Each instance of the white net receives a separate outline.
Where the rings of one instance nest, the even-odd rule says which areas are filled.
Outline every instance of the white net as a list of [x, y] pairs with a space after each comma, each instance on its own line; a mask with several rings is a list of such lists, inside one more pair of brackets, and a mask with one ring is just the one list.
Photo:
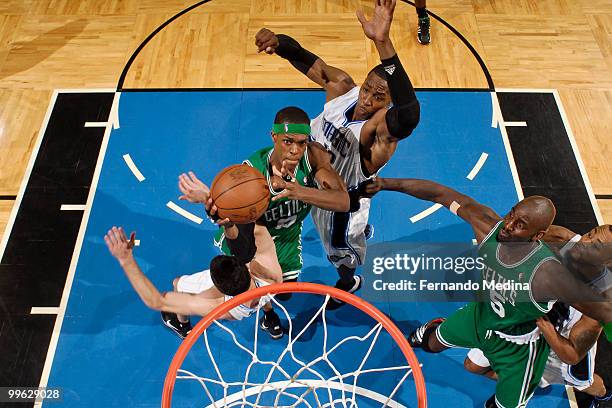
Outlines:
[[[330, 336], [326, 306], [331, 297], [327, 294], [324, 302], [305, 323], [301, 328], [297, 329], [287, 309], [272, 297], [272, 301], [276, 311], [282, 311], [288, 326], [288, 332], [284, 342], [272, 340], [259, 330], [260, 310], [255, 315], [253, 341], [248, 346], [225, 324], [217, 320], [202, 333], [206, 354], [210, 360], [206, 376], [184, 368], [177, 370], [177, 380], [191, 381], [200, 385], [205, 397], [202, 406], [214, 408], [229, 407], [277, 407], [282, 408], [305, 407], [404, 407], [408, 405], [406, 394], [410, 394], [415, 402], [414, 387], [402, 387], [413, 371], [404, 358], [405, 365], [381, 366], [379, 357], [374, 368], [367, 364], [376, 355], [375, 348], [381, 341], [381, 337], [387, 338], [382, 347], [388, 350], [394, 343], [380, 322], [376, 322], [362, 335]], [[322, 326], [321, 346], [315, 345], [318, 351], [313, 350], [313, 341], [306, 339], [313, 326]], [[277, 357], [269, 356], [269, 346], [265, 353], [260, 351], [259, 336], [265, 336], [264, 342], [273, 343]], [[235, 359], [229, 365], [223, 355], [227, 355], [229, 347], [238, 347], [233, 356], [239, 354], [244, 357]], [[219, 349], [219, 333], [215, 334], [213, 340], [209, 339], [210, 329], [221, 330], [226, 339], [222, 345], [222, 353]], [[296, 353], [296, 345], [298, 350], [308, 349], [308, 353]], [[378, 383], [381, 390], [372, 389], [373, 383]], [[222, 368], [218, 361], [224, 362]], [[412, 388], [412, 392], [404, 390]]]

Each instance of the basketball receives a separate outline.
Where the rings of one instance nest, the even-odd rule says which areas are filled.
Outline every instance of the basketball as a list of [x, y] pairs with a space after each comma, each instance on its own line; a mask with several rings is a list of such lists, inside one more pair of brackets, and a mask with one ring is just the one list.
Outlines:
[[245, 164], [239, 164], [230, 166], [221, 171], [215, 178], [212, 183], [211, 190], [211, 197], [218, 210], [217, 214], [221, 218], [228, 218], [233, 222], [239, 224], [244, 224], [252, 222], [256, 220], [264, 213], [268, 206], [270, 197], [270, 191], [266, 179], [262, 173], [255, 168]]

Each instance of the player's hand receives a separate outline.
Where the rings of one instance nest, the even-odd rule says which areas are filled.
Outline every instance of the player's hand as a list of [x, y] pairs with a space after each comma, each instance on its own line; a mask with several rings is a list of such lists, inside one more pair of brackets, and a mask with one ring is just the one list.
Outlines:
[[544, 316], [537, 319], [536, 318], [536, 323], [542, 333], [552, 333], [556, 331], [554, 326], [546, 316]]
[[184, 174], [179, 175], [178, 187], [182, 194], [179, 198], [179, 200], [186, 200], [192, 203], [205, 203], [209, 200], [210, 190], [205, 184], [196, 177], [195, 173], [190, 171], [188, 174], [182, 173]]
[[218, 214], [218, 207], [214, 204], [213, 199], [209, 197], [204, 203], [206, 212], [208, 216], [213, 222], [219, 226], [228, 228], [234, 225], [229, 218], [225, 218], [221, 219]]
[[271, 199], [273, 201], [277, 201], [281, 199], [286, 198], [292, 200], [299, 200], [301, 197], [301, 192], [303, 191], [304, 187], [297, 183], [295, 179], [293, 179], [290, 181], [284, 180], [277, 177], [273, 180], [272, 185], [273, 189], [276, 191], [282, 190], [282, 192]]
[[293, 176], [295, 174], [295, 170], [299, 163], [299, 161], [297, 160], [284, 159], [282, 162], [281, 170], [281, 174], [282, 178], [286, 180], [290, 180]]
[[274, 32], [266, 28], [261, 28], [258, 32], [255, 37], [255, 44], [258, 48], [258, 53], [263, 51], [268, 54], [273, 54], [278, 46], [279, 42], [277, 37]]
[[358, 19], [361, 24], [366, 37], [376, 42], [382, 42], [389, 39], [389, 33], [395, 7], [397, 0], [375, 0], [374, 13], [371, 20], [367, 20], [362, 10], [358, 10], [356, 14]]
[[379, 192], [384, 189], [384, 179], [379, 177], [374, 178], [360, 185], [359, 190], [361, 197], [371, 198]]
[[129, 241], [122, 227], [113, 226], [104, 237], [104, 240], [111, 254], [121, 263], [128, 261], [133, 258], [132, 250], [135, 245], [135, 232], [131, 233]]

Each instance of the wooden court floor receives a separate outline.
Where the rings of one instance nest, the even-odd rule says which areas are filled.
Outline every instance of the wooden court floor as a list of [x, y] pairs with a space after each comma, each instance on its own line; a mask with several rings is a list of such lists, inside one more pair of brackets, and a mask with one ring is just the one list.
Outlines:
[[[0, 6], [0, 232], [4, 230], [40, 127], [54, 89], [95, 88], [114, 88], [125, 64], [142, 40], [169, 17], [195, 3], [181, 0], [3, 0]], [[558, 89], [605, 221], [612, 222], [612, 65], [612, 0], [431, 0], [427, 6], [463, 34], [485, 61], [497, 88], [515, 88]], [[254, 33], [262, 26], [293, 35], [304, 45], [331, 63], [351, 73], [359, 83], [377, 60], [375, 50], [363, 36], [353, 12], [360, 7], [371, 9], [371, 1], [345, 0], [212, 0], [181, 17], [158, 34], [138, 56], [126, 76], [125, 87], [315, 87], [280, 58], [256, 54], [253, 42]], [[440, 23], [433, 21], [431, 46], [421, 46], [415, 41], [416, 21], [414, 8], [402, 2], [397, 7], [392, 36], [398, 51], [416, 87], [483, 87], [487, 85], [481, 67], [461, 41]]]

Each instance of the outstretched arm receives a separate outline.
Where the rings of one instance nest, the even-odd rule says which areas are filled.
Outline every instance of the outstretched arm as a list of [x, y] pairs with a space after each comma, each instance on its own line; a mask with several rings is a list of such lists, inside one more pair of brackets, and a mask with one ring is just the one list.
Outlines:
[[275, 201], [286, 197], [287, 198], [302, 201], [323, 209], [339, 212], [345, 212], [349, 211], [349, 196], [344, 183], [337, 173], [332, 167], [330, 163], [329, 153], [319, 144], [315, 142], [308, 143], [308, 155], [314, 174], [314, 176], [320, 188], [313, 188], [305, 187], [294, 181], [290, 182], [279, 180], [273, 182], [273, 188], [286, 190], [271, 199]]
[[536, 323], [540, 329], [551, 348], [559, 357], [564, 362], [571, 365], [578, 364], [597, 341], [601, 332], [601, 328], [598, 322], [586, 316], [582, 316], [578, 322], [572, 328], [568, 338], [561, 336], [556, 330], [549, 320], [545, 317], [537, 319]]
[[371, 197], [381, 190], [396, 191], [411, 195], [417, 198], [441, 204], [470, 224], [475, 234], [477, 241], [480, 242], [490, 231], [497, 222], [502, 218], [490, 208], [479, 203], [469, 196], [460, 193], [448, 187], [432, 181], [416, 179], [400, 179], [382, 178], [378, 177], [366, 183], [361, 187], [362, 195], [366, 197]]
[[319, 57], [311, 52], [303, 48], [296, 40], [289, 36], [284, 34], [276, 34], [267, 28], [263, 28], [256, 34], [255, 43], [259, 52], [265, 51], [269, 55], [275, 53], [281, 57], [288, 60], [294, 67], [305, 75], [314, 82], [323, 87], [326, 91], [326, 100], [328, 101], [347, 92], [357, 85], [345, 71], [327, 64]]
[[122, 227], [117, 227], [113, 226], [107, 233], [104, 238], [106, 244], [112, 255], [116, 258], [128, 279], [139, 296], [147, 307], [156, 310], [170, 312], [185, 315], [205, 315], [220, 303], [212, 299], [208, 299], [192, 294], [174, 292], [160, 293], [153, 283], [146, 277], [134, 259], [132, 251], [134, 246], [135, 233], [131, 233], [129, 241]]
[[365, 150], [364, 161], [369, 172], [374, 173], [387, 162], [395, 149], [397, 142], [409, 136], [419, 123], [420, 117], [420, 105], [418, 101], [412, 84], [396, 52], [389, 36], [396, 0], [376, 0], [374, 14], [368, 21], [362, 11], [358, 11], [357, 15], [366, 36], [374, 42], [384, 69], [393, 107], [378, 112], [364, 124], [361, 131], [360, 140], [362, 151]]

